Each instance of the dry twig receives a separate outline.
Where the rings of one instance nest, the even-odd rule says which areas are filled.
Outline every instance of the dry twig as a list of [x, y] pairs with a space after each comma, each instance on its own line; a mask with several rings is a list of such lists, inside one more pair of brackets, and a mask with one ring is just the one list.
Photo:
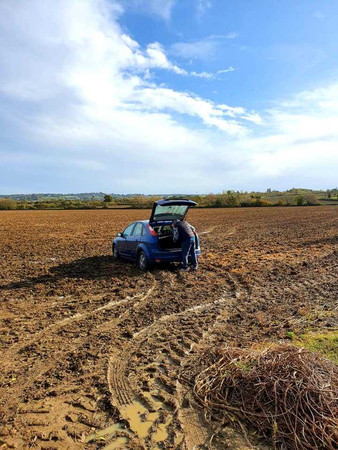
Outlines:
[[[194, 394], [199, 404], [205, 408], [206, 417], [210, 422], [246, 424], [256, 429], [260, 436], [270, 441], [275, 448], [300, 449], [337, 449], [338, 437], [338, 367], [329, 361], [312, 352], [287, 345], [282, 345], [259, 351], [231, 348], [217, 349], [212, 351], [208, 348], [203, 349], [198, 355], [193, 366], [196, 375], [196, 364], [204, 368], [197, 376], [190, 372], [190, 378], [194, 384]], [[185, 369], [184, 378], [189, 377], [189, 369]]]

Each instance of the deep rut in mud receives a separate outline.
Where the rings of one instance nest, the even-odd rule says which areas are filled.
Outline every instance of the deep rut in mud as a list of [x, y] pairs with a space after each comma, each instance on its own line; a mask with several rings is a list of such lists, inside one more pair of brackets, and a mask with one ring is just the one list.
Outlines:
[[[178, 381], [180, 368], [186, 357], [194, 350], [194, 346], [202, 343], [208, 339], [213, 329], [221, 319], [223, 324], [227, 316], [227, 311], [236, 297], [231, 297], [231, 292], [223, 287], [223, 295], [212, 303], [198, 304], [191, 308], [169, 315], [163, 316], [149, 326], [135, 333], [125, 349], [111, 358], [108, 370], [109, 385], [116, 407], [120, 409], [122, 417], [127, 421], [142, 445], [147, 448], [158, 448], [159, 442], [166, 443], [173, 448], [177, 448], [186, 440], [190, 441], [194, 440], [195, 445], [203, 445], [207, 441], [208, 432], [198, 414], [192, 422], [192, 409], [183, 407], [182, 389], [178, 389], [179, 385]], [[142, 420], [146, 423], [147, 433], [140, 433]]]

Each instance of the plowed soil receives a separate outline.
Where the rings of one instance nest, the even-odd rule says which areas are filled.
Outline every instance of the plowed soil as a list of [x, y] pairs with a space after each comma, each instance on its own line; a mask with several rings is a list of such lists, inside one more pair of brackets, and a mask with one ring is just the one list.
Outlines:
[[291, 334], [330, 330], [337, 324], [338, 260], [337, 207], [308, 207], [304, 208], [282, 208], [195, 210], [189, 213], [188, 219], [200, 233], [202, 254], [198, 273], [181, 273], [174, 267], [160, 267], [143, 274], [131, 263], [111, 260], [111, 239], [130, 222], [149, 217], [149, 211], [113, 210], [91, 211], [9, 211], [0, 213], [1, 379], [1, 448], [85, 449], [148, 448], [262, 448], [262, 444], [250, 444], [237, 432], [225, 427], [215, 435], [191, 400], [188, 386], [178, 380], [185, 361], [201, 345], [229, 345], [243, 347], [287, 340]]

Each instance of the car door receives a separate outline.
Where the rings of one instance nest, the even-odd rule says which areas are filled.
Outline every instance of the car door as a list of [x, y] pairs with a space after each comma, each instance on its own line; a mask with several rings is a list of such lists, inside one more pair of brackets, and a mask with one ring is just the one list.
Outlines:
[[134, 228], [132, 232], [132, 234], [128, 240], [128, 256], [134, 259], [136, 259], [136, 250], [139, 243], [142, 239], [142, 237], [144, 230], [143, 224], [139, 222], [137, 223], [136, 223]]
[[131, 223], [133, 224], [128, 225], [126, 229], [122, 232], [121, 239], [118, 246], [118, 250], [120, 254], [121, 255], [127, 257], [128, 257], [128, 246], [129, 240], [133, 230], [135, 223]]

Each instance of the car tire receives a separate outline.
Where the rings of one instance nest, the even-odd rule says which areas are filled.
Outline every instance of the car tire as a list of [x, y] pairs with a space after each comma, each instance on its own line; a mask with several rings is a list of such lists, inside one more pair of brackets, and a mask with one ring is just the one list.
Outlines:
[[120, 255], [118, 251], [116, 243], [115, 245], [114, 243], [112, 251], [113, 255], [113, 260], [117, 261], [118, 260], [120, 259]]
[[138, 254], [137, 259], [137, 266], [138, 266], [140, 270], [144, 271], [148, 270], [149, 266], [146, 255], [145, 255], [144, 251], [141, 250]]

